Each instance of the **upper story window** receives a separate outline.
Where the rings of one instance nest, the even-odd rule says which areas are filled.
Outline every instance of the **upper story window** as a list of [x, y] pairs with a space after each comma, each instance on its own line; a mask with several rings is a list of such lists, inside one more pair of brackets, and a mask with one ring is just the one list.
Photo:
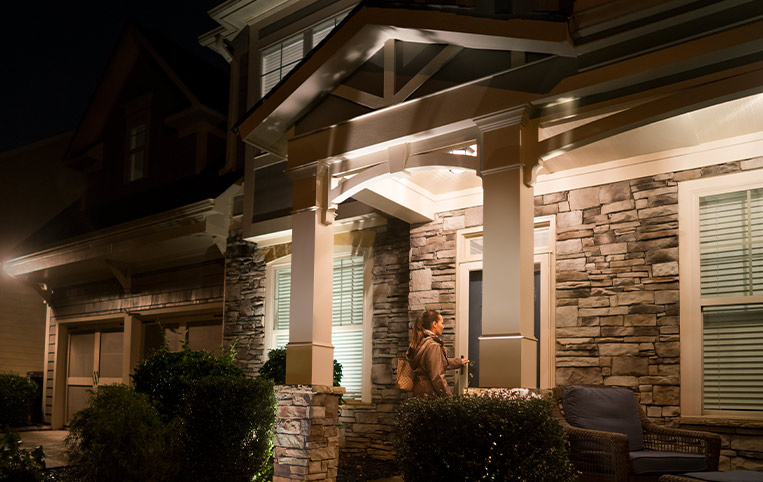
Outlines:
[[681, 313], [681, 350], [693, 358], [685, 361], [682, 353], [682, 415], [744, 415], [763, 416], [763, 353], [759, 348], [763, 343], [763, 177], [754, 172], [681, 183], [680, 188], [680, 223]]
[[150, 147], [150, 117], [152, 97], [152, 93], [146, 93], [128, 101], [123, 105], [124, 109], [125, 128], [124, 135], [124, 182], [128, 183], [142, 179], [147, 176]]
[[128, 129], [127, 137], [127, 142], [128, 150], [127, 154], [128, 170], [128, 182], [135, 181], [144, 177], [145, 173], [146, 148], [147, 126], [146, 121], [142, 121], [134, 124]]
[[288, 74], [311, 49], [322, 41], [348, 13], [344, 13], [338, 16], [323, 22], [314, 27], [287, 38], [274, 45], [262, 50], [260, 56], [260, 93], [263, 98], [282, 78]]

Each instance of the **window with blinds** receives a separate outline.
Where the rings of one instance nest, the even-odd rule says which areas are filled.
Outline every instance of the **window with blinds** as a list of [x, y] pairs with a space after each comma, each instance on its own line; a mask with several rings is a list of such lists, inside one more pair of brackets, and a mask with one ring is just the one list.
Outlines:
[[763, 346], [763, 305], [743, 299], [763, 294], [763, 188], [700, 197], [699, 205], [700, 286], [703, 328], [703, 402], [705, 410], [760, 411], [763, 407], [763, 351], [758, 347]]
[[303, 56], [304, 35], [300, 33], [281, 42], [261, 52], [261, 97], [266, 94], [292, 69], [299, 63]]
[[274, 86], [294, 68], [305, 55], [305, 42], [309, 40], [312, 47], [317, 46], [341, 21], [348, 14], [345, 13], [328, 20], [307, 31], [302, 32], [266, 49], [261, 52], [261, 64], [260, 77], [261, 96], [265, 96]]
[[[362, 393], [363, 332], [364, 290], [364, 276], [363, 269], [364, 261], [362, 256], [352, 256], [334, 260], [333, 281], [332, 343], [334, 347], [334, 358], [343, 366], [343, 377], [341, 385], [346, 389], [346, 396], [350, 398], [360, 398]], [[273, 342], [275, 347], [284, 347], [288, 341], [290, 286], [291, 270], [288, 266], [274, 269], [274, 280]]]

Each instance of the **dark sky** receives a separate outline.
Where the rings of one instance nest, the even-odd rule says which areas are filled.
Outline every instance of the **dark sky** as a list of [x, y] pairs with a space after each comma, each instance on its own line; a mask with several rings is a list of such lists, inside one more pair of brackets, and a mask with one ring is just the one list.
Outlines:
[[131, 20], [160, 33], [227, 72], [227, 65], [221, 57], [198, 44], [198, 36], [214, 28], [217, 24], [205, 13], [225, 0], [107, 0], [33, 1], [7, 2], [0, 17], [0, 124], [0, 152], [40, 139], [76, 128], [126, 22]]

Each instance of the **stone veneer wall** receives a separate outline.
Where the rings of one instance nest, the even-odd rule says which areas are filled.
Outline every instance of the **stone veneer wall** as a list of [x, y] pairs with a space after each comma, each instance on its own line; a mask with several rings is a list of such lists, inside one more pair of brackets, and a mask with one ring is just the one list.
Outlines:
[[241, 229], [230, 231], [227, 243], [225, 265], [224, 343], [228, 345], [235, 341], [238, 349], [238, 365], [248, 377], [255, 377], [265, 360], [264, 345], [264, 311], [266, 267], [262, 250], [256, 248], [256, 244], [243, 240]]
[[[392, 370], [398, 356], [406, 350], [408, 336], [408, 260], [410, 244], [408, 224], [391, 218], [387, 225], [372, 229], [376, 232], [373, 251], [373, 291], [371, 403], [348, 400], [341, 408], [341, 441], [344, 452], [369, 455], [379, 458], [393, 458], [392, 444], [395, 416], [401, 397], [400, 391], [396, 388]], [[231, 231], [226, 254], [225, 293], [225, 342], [238, 341], [240, 365], [248, 376], [257, 376], [257, 372], [264, 361], [264, 309], [266, 276], [265, 251], [242, 239], [240, 231]]]
[[274, 440], [274, 482], [293, 480], [336, 480], [338, 464], [338, 393], [344, 390], [332, 387], [322, 386], [288, 385], [277, 387], [277, 403], [278, 409]]
[[396, 415], [403, 394], [396, 387], [393, 372], [398, 357], [405, 352], [408, 340], [408, 305], [410, 230], [408, 223], [389, 218], [387, 226], [375, 229], [376, 233], [373, 252], [373, 296], [371, 403], [349, 400], [340, 407], [341, 445], [343, 452], [355, 455], [368, 455], [375, 458], [390, 459], [394, 457], [392, 445]]
[[223, 302], [223, 279], [222, 260], [137, 275], [132, 278], [132, 293], [124, 293], [119, 283], [112, 279], [85, 284], [59, 288], [54, 291], [52, 302], [52, 314], [50, 322], [49, 343], [46, 360], [46, 385], [45, 421], [50, 422], [52, 413], [57, 319], [63, 317], [106, 316], [130, 311], [187, 306], [199, 304], [218, 303]]
[[[535, 197], [535, 215], [557, 215], [556, 262], [556, 384], [599, 384], [628, 387], [635, 390], [649, 417], [668, 425], [680, 424], [680, 374], [678, 248], [678, 184], [683, 181], [720, 175], [763, 167], [763, 158], [757, 158], [557, 193]], [[722, 423], [701, 423], [695, 420], [691, 428], [717, 432], [724, 436], [722, 467], [763, 467], [763, 432], [760, 428], [724, 427]]]

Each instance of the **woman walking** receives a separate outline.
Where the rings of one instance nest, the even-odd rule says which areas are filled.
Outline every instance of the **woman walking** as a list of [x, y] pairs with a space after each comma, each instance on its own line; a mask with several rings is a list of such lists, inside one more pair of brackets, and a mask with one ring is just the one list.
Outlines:
[[415, 373], [413, 395], [417, 397], [422, 396], [451, 396], [452, 392], [445, 378], [446, 370], [459, 368], [468, 362], [468, 359], [458, 358], [448, 358], [441, 337], [444, 327], [443, 318], [436, 310], [428, 310], [419, 315], [412, 329], [410, 343], [407, 353], [408, 359]]

